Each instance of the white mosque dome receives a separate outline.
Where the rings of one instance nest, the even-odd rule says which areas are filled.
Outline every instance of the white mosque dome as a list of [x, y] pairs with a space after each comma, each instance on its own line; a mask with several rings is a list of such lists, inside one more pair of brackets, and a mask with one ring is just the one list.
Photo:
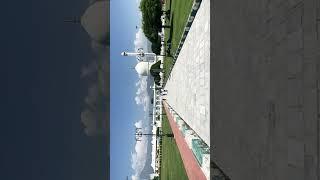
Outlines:
[[109, 33], [109, 17], [108, 19], [109, 11], [109, 1], [97, 1], [88, 7], [81, 18], [81, 24], [87, 32], [92, 39], [98, 42], [106, 44], [108, 39]]
[[148, 74], [149, 70], [149, 65], [151, 68], [151, 64], [150, 62], [148, 66], [148, 62], [142, 62], [144, 61], [140, 62], [135, 66], [135, 69], [139, 75], [144, 76], [148, 76], [149, 72]]

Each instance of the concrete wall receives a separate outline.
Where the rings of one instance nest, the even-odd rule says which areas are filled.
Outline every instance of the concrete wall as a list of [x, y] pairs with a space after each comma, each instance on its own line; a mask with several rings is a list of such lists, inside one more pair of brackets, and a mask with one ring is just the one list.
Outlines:
[[215, 146], [212, 153], [212, 159], [231, 179], [242, 180], [250, 179], [255, 180], [282, 180], [286, 179], [295, 180], [319, 180], [319, 99], [318, 83], [320, 79], [319, 68], [320, 53], [319, 30], [319, 1], [315, 0], [263, 0], [259, 1], [253, 0], [227, 0], [213, 2], [213, 15], [211, 20], [212, 28], [212, 46], [213, 50], [211, 72], [212, 81], [211, 88], [211, 105], [212, 109], [211, 124], [211, 147]]

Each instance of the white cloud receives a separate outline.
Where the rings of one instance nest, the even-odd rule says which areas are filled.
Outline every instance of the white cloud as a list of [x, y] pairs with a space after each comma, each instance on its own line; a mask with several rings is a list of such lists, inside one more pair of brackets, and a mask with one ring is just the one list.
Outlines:
[[140, 7], [141, 0], [136, 0], [138, 11], [140, 20], [142, 17], [142, 13], [139, 7]]
[[97, 120], [96, 113], [93, 112], [88, 109], [87, 109], [82, 112], [81, 113], [81, 121], [85, 126], [85, 130], [84, 128], [85, 133], [89, 136], [93, 136], [97, 134]]
[[151, 45], [149, 44], [151, 44], [149, 40], [146, 37], [143, 32], [142, 28], [139, 28], [138, 32], [136, 33], [136, 37], [134, 41], [135, 50], [139, 49], [137, 48], [142, 48], [146, 51], [150, 49]]
[[136, 84], [136, 85], [138, 88], [136, 94], [135, 100], [137, 105], [142, 105], [145, 112], [147, 112], [149, 108], [150, 97], [149, 96], [147, 86], [147, 77], [145, 77], [141, 76]]
[[[150, 102], [150, 97], [148, 91], [148, 81], [147, 77], [140, 76], [138, 81], [136, 84], [137, 89], [135, 99], [135, 101], [138, 106], [142, 106], [144, 111], [146, 115], [144, 116], [142, 120], [140, 120], [135, 123], [135, 127], [143, 128], [142, 129], [143, 132], [149, 132], [150, 128], [150, 124], [148, 115]], [[148, 157], [147, 153], [148, 149], [148, 143], [150, 143], [147, 139], [146, 137], [142, 137], [141, 141], [135, 144], [135, 146], [133, 151], [131, 155], [131, 158], [132, 168], [134, 172], [132, 176], [131, 177], [132, 180], [142, 180], [140, 175], [144, 176], [141, 173], [146, 165], [146, 164]], [[143, 48], [145, 52], [147, 52], [151, 50], [151, 44], [147, 38], [145, 36], [142, 29], [140, 28], [139, 28], [134, 41], [134, 46], [135, 50], [140, 49], [138, 48]], [[138, 7], [140, 4], [140, 0], [137, 0]], [[139, 15], [141, 15], [141, 13], [139, 10]]]
[[89, 0], [89, 4], [91, 4], [97, 1], [95, 0]]
[[97, 72], [98, 68], [98, 65], [96, 61], [91, 61], [90, 64], [87, 65], [82, 67], [81, 74], [81, 78], [87, 77]]
[[[104, 103], [109, 98], [107, 94], [106, 88], [108, 88], [106, 85], [106, 78], [99, 79], [98, 75], [98, 71], [103, 74], [109, 74], [109, 64], [105, 57], [109, 56], [108, 51], [109, 46], [104, 45], [98, 43], [94, 41], [90, 41], [94, 56], [88, 64], [83, 66], [81, 70], [81, 75], [79, 76], [85, 80], [89, 86], [88, 89], [88, 93], [84, 100], [85, 106], [81, 113], [81, 121], [84, 126], [84, 132], [89, 136], [105, 135], [106, 131], [106, 124], [105, 119], [107, 114]], [[100, 96], [99, 91], [103, 93]], [[101, 69], [97, 68], [101, 66]]]
[[[139, 178], [142, 171], [145, 166], [147, 159], [147, 150], [148, 142], [143, 136], [141, 140], [135, 144], [134, 152], [131, 155], [132, 169], [134, 170], [134, 174], [132, 175], [132, 179], [141, 179]], [[142, 128], [142, 131], [146, 131], [147, 130], [146, 125], [143, 120], [141, 120], [137, 122], [135, 124], [136, 129], [137, 128]], [[146, 128], [143, 128], [144, 127]]]
[[[149, 112], [150, 104], [150, 96], [148, 90], [148, 81], [147, 77], [141, 76], [140, 75], [138, 82], [135, 84], [137, 88], [135, 99], [135, 101], [138, 106], [142, 106], [145, 113], [144, 117], [140, 120], [135, 123], [135, 127], [140, 128], [142, 128], [142, 132], [149, 132], [151, 127], [150, 124]], [[145, 176], [145, 172], [141, 174], [147, 164], [149, 156], [152, 154], [148, 153], [148, 145], [151, 141], [145, 137], [142, 137], [140, 141], [136, 143], [132, 154], [131, 155], [132, 168], [134, 172], [131, 178], [133, 179], [137, 179], [141, 180]]]

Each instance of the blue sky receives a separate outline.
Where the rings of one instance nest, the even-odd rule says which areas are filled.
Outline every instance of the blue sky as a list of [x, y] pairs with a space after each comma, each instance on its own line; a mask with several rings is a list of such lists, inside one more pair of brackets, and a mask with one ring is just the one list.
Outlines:
[[136, 26], [140, 26], [140, 21], [137, 2], [136, 0], [111, 0], [110, 8], [111, 12], [110, 20], [111, 36], [110, 59], [110, 78], [111, 98], [110, 102], [111, 112], [110, 111], [111, 120], [110, 124], [111, 126], [110, 139], [111, 147], [110, 151], [111, 155], [110, 165], [111, 179], [115, 180], [120, 179], [126, 179], [126, 175], [130, 177], [133, 173], [131, 160], [132, 156], [131, 154], [134, 148], [135, 143], [134, 132], [134, 125], [137, 120], [142, 119], [145, 114], [142, 107], [137, 105], [135, 100], [137, 89], [136, 83], [138, 82], [139, 78], [134, 69], [131, 68], [135, 66], [136, 62], [135, 57], [121, 57], [120, 52], [127, 50], [132, 51], [135, 47], [134, 43], [137, 31]]

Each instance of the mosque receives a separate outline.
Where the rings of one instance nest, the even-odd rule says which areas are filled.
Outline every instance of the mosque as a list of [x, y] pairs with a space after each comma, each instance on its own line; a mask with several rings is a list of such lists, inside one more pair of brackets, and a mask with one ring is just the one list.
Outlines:
[[87, 32], [91, 38], [93, 40], [104, 45], [110, 44], [109, 43], [109, 25], [109, 20], [108, 16], [109, 12], [109, 1], [97, 1], [88, 7], [81, 18], [81, 24], [83, 27]]
[[109, 13], [109, 1], [96, 1], [90, 5], [85, 11], [81, 17], [75, 17], [71, 19], [67, 19], [63, 22], [69, 23], [80, 24], [83, 28], [88, 34], [92, 40], [99, 44], [106, 46], [109, 44], [109, 36], [110, 32], [109, 31], [109, 27], [110, 21], [108, 17]]
[[149, 62], [139, 62], [135, 67], [136, 72], [141, 76], [148, 76], [151, 69], [151, 67], [153, 63], [149, 64]]
[[160, 73], [163, 73], [161, 61], [159, 59], [158, 61], [158, 56], [154, 53], [145, 53], [142, 48], [141, 48], [136, 51], [138, 52], [122, 52], [121, 55], [124, 56], [134, 56], [137, 58], [138, 62], [135, 67], [135, 69], [139, 76], [149, 76], [151, 75], [154, 79], [156, 85], [160, 85], [161, 76]]

